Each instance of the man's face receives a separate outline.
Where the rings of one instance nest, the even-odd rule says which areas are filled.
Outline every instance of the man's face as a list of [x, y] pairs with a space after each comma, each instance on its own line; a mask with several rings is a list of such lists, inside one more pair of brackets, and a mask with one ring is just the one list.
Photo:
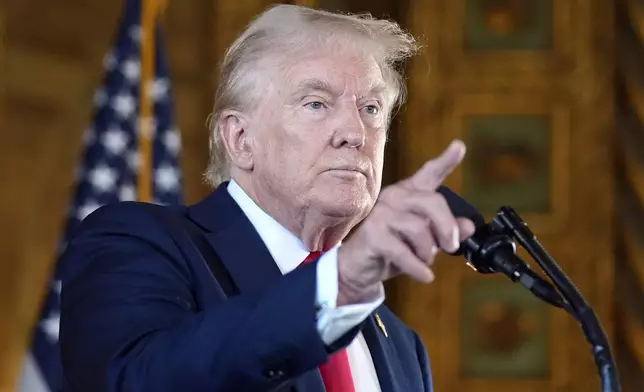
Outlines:
[[253, 175], [256, 192], [278, 199], [283, 208], [314, 209], [326, 216], [353, 218], [364, 218], [373, 206], [380, 191], [386, 134], [387, 117], [390, 110], [389, 93], [375, 59], [338, 50], [330, 51], [317, 50], [305, 56], [289, 59], [287, 68], [279, 70], [262, 97], [251, 121], [253, 145]]

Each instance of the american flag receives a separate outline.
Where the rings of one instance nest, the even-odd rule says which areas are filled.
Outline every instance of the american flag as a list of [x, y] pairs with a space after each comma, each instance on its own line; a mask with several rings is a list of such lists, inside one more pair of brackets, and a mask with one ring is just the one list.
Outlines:
[[[95, 93], [92, 123], [85, 131], [81, 163], [76, 170], [75, 187], [61, 244], [63, 249], [69, 236], [86, 216], [103, 204], [137, 199], [137, 176], [143, 164], [150, 168], [152, 181], [151, 189], [152, 201], [159, 204], [177, 204], [181, 202], [181, 173], [179, 167], [180, 135], [174, 123], [167, 63], [165, 59], [160, 29], [156, 28], [155, 47], [155, 71], [145, 90], [149, 93], [152, 101], [152, 143], [151, 162], [142, 162], [138, 153], [137, 130], [141, 121], [139, 111], [139, 91], [141, 84], [141, 72], [140, 49], [142, 38], [140, 23], [141, 9], [141, 0], [127, 0], [115, 43], [104, 59], [104, 81]], [[65, 279], [66, 271], [65, 265], [56, 265], [32, 340], [19, 382], [19, 392], [59, 392], [64, 390], [58, 345], [61, 281]]]

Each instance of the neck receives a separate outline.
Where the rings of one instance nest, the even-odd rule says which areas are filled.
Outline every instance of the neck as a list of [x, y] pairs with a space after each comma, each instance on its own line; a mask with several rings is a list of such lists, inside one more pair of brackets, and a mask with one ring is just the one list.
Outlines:
[[267, 192], [263, 192], [253, 185], [254, 183], [246, 178], [242, 177], [233, 179], [255, 203], [260, 208], [286, 229], [302, 241], [305, 246], [311, 251], [326, 251], [332, 248], [347, 236], [354, 224], [354, 220], [346, 217], [333, 217], [321, 214], [309, 205], [288, 205], [281, 203], [279, 198]]

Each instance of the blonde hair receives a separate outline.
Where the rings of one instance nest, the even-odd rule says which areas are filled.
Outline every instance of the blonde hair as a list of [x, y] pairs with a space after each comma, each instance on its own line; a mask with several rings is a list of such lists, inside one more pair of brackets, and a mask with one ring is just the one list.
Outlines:
[[406, 94], [405, 84], [399, 66], [404, 60], [413, 55], [418, 48], [413, 37], [407, 33], [395, 22], [374, 18], [369, 14], [354, 15], [335, 13], [293, 5], [280, 4], [270, 8], [257, 17], [227, 50], [220, 67], [219, 83], [215, 96], [213, 111], [209, 117], [208, 126], [210, 133], [210, 154], [208, 166], [204, 174], [206, 182], [214, 187], [229, 179], [230, 163], [219, 130], [222, 111], [229, 109], [243, 111], [252, 109], [257, 102], [257, 72], [252, 71], [259, 69], [259, 61], [270, 55], [278, 55], [306, 49], [312, 43], [334, 44], [339, 42], [348, 35], [361, 38], [362, 50], [366, 50], [378, 63], [386, 82], [390, 85], [392, 93], [392, 111], [398, 109], [403, 102]]

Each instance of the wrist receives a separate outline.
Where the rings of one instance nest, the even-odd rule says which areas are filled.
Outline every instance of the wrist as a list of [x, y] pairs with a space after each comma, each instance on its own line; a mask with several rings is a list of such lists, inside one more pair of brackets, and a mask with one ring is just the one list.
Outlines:
[[337, 306], [339, 306], [369, 302], [373, 301], [379, 297], [384, 289], [381, 282], [366, 286], [360, 286], [353, 284], [346, 279], [345, 280], [340, 272], [338, 275], [338, 289]]

